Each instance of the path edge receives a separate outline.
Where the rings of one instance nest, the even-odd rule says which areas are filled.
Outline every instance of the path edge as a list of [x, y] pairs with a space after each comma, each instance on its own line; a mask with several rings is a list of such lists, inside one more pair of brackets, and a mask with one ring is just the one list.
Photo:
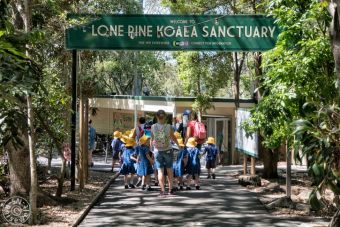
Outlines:
[[100, 199], [105, 193], [108, 189], [111, 184], [117, 179], [120, 174], [118, 171], [111, 179], [107, 181], [107, 182], [100, 192], [95, 196], [87, 207], [77, 219], [72, 225], [72, 227], [76, 227], [83, 221], [90, 211], [94, 206]]

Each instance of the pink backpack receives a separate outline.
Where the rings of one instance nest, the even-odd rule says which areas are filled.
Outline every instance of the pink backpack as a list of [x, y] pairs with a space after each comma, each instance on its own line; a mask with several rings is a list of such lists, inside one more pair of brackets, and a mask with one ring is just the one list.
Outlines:
[[206, 139], [206, 134], [207, 136], [205, 125], [201, 122], [197, 122], [199, 121], [195, 122], [194, 129], [194, 134], [193, 132], [194, 137], [198, 139], [198, 140], [202, 140]]

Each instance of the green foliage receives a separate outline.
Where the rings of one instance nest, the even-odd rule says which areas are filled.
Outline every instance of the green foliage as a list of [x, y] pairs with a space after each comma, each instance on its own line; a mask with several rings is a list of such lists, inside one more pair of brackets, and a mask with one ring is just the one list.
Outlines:
[[[305, 107], [310, 106], [317, 110], [308, 114], [305, 119], [299, 119], [292, 123], [295, 129], [294, 134], [296, 137], [296, 143], [299, 148], [296, 153], [297, 159], [301, 158], [298, 151], [301, 150], [303, 156], [307, 156], [310, 164], [308, 169], [310, 174], [314, 177], [315, 182], [317, 186], [310, 196], [310, 203], [314, 209], [320, 209], [322, 206], [321, 200], [323, 193], [326, 188], [330, 188], [335, 195], [340, 195], [340, 139], [340, 116], [339, 99], [337, 103], [329, 106], [317, 104], [311, 104], [305, 105]], [[318, 200], [316, 194], [318, 193], [320, 195]]]
[[309, 201], [314, 210], [323, 208], [322, 195], [326, 188], [332, 189], [335, 194], [339, 195], [338, 167], [340, 150], [339, 145], [339, 94], [335, 86], [336, 77], [334, 73], [334, 64], [328, 27], [331, 18], [327, 11], [328, 3], [314, 0], [304, 1], [267, 1], [267, 14], [275, 18], [282, 31], [279, 37], [276, 47], [272, 50], [265, 53], [263, 57], [263, 64], [264, 74], [261, 81], [260, 91], [263, 97], [252, 111], [252, 124], [248, 123], [245, 127], [249, 133], [259, 131], [264, 137], [264, 145], [268, 148], [274, 148], [278, 147], [288, 140], [290, 149], [294, 148], [296, 160], [301, 160], [299, 150], [308, 160], [309, 175], [313, 176], [316, 186], [310, 196]]
[[[41, 75], [40, 68], [20, 50], [18, 48], [23, 49], [20, 43], [14, 43], [14, 45], [8, 41], [13, 35], [12, 30], [5, 27], [0, 27], [0, 146], [6, 146], [10, 141], [16, 147], [24, 145], [20, 136], [22, 132], [26, 130], [25, 96], [29, 93], [36, 93], [40, 86], [40, 81]], [[7, 26], [7, 21], [0, 21], [0, 25]], [[1, 17], [0, 20], [4, 20], [8, 17]]]
[[232, 70], [231, 67], [231, 57], [230, 53], [217, 52], [177, 52], [175, 56], [178, 64], [177, 68], [179, 77], [181, 79], [184, 90], [184, 95], [188, 95], [196, 97], [196, 100], [193, 107], [198, 110], [204, 111], [212, 107], [210, 103], [211, 98], [215, 96], [221, 88], [224, 88], [228, 85], [227, 81], [233, 77], [230, 74]]
[[334, 64], [330, 43], [329, 33], [325, 33], [330, 18], [327, 12], [327, 4], [316, 1], [305, 1], [285, 2], [269, 1], [267, 13], [275, 18], [282, 31], [279, 37], [276, 47], [272, 50], [264, 54], [264, 68], [265, 74], [262, 81], [260, 89], [263, 95], [263, 99], [259, 103], [252, 111], [252, 122], [255, 124], [247, 127], [249, 131], [254, 131], [259, 130], [261, 134], [265, 137], [264, 143], [267, 147], [272, 148], [278, 147], [288, 138], [292, 139], [292, 130], [289, 124], [298, 118], [304, 116], [308, 110], [302, 108], [303, 104], [308, 101], [312, 102], [317, 101], [327, 102], [335, 97], [334, 80], [335, 76], [333, 72]]

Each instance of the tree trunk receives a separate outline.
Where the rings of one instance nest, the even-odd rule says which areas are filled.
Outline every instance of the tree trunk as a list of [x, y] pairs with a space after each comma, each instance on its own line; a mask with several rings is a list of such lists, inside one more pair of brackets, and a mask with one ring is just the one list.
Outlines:
[[263, 152], [262, 155], [264, 167], [264, 171], [262, 177], [265, 178], [269, 179], [278, 177], [277, 170], [277, 163], [278, 161], [276, 155], [276, 151], [274, 150], [263, 148], [262, 151]]
[[27, 198], [29, 194], [30, 188], [30, 166], [28, 144], [28, 139], [26, 135], [21, 136], [22, 141], [23, 139], [24, 145], [16, 149], [10, 141], [5, 147], [8, 152], [9, 161], [10, 183], [11, 181], [10, 188], [10, 195], [12, 196], [17, 195], [22, 196]]
[[330, 9], [331, 13], [333, 16], [333, 20], [331, 25], [331, 29], [332, 44], [333, 54], [335, 62], [335, 71], [337, 75], [338, 79], [337, 81], [338, 87], [338, 91], [340, 91], [340, 8], [339, 10], [340, 4], [340, 0], [333, 0], [331, 6], [330, 4]]
[[[340, 92], [340, 7], [340, 0], [333, 0], [331, 4], [330, 5], [330, 13], [332, 14], [333, 18], [331, 25], [330, 31], [331, 31], [332, 44], [332, 48], [335, 64], [335, 70], [337, 77], [338, 92]], [[331, 221], [329, 225], [329, 227], [335, 227], [340, 226], [340, 209], [338, 209], [336, 213], [333, 216]]]
[[47, 166], [48, 170], [48, 173], [51, 173], [51, 166], [53, 155], [53, 147], [52, 140], [50, 146], [49, 144], [48, 157], [48, 168]]
[[65, 178], [66, 168], [66, 160], [63, 156], [62, 159], [62, 164], [59, 177], [58, 178], [58, 184], [56, 194], [57, 197], [61, 197], [61, 196], [63, 193], [63, 186]]
[[29, 145], [30, 163], [30, 174], [31, 180], [30, 195], [30, 199], [31, 215], [30, 224], [35, 224], [37, 221], [37, 198], [38, 186], [36, 160], [34, 142], [34, 123], [33, 119], [32, 102], [31, 97], [28, 93], [27, 96], [27, 114], [28, 112], [27, 120], [29, 129], [28, 138]]
[[[35, 153], [35, 148], [34, 143], [35, 145], [34, 136], [35, 131], [34, 128], [34, 117], [32, 107], [32, 98], [28, 91], [26, 96], [27, 100], [27, 112], [28, 136], [28, 140], [30, 159], [30, 175], [31, 179], [30, 196], [30, 203], [31, 213], [30, 224], [36, 224], [37, 218], [37, 196], [38, 188], [37, 181], [38, 183], [37, 176], [36, 160]], [[24, 18], [25, 30], [26, 34], [31, 33], [32, 23], [32, 4], [31, 0], [24, 0]], [[26, 49], [26, 55], [29, 56], [29, 54]]]
[[333, 216], [330, 223], [329, 222], [329, 227], [339, 227], [340, 225], [340, 207]]

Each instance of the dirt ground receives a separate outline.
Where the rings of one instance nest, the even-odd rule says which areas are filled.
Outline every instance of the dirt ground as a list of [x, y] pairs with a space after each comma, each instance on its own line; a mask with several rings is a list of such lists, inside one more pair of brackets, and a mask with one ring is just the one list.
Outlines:
[[[85, 187], [82, 191], [77, 190], [77, 184], [75, 191], [70, 191], [70, 181], [66, 179], [63, 190], [64, 193], [61, 198], [56, 201], [50, 200], [52, 201], [47, 200], [43, 206], [39, 208], [39, 217], [38, 215], [39, 226], [57, 226], [55, 227], [71, 226], [79, 217], [94, 198], [107, 182], [113, 175], [113, 173], [105, 172], [100, 172], [90, 171], [89, 176], [89, 180]], [[46, 178], [40, 186], [41, 189], [54, 197], [57, 187], [57, 180]], [[7, 199], [4, 195], [0, 196], [0, 203]], [[59, 170], [56, 168], [52, 168], [52, 174], [54, 174]], [[24, 224], [19, 226], [25, 226]], [[11, 226], [9, 225], [3, 225], [6, 226]]]
[[[325, 207], [319, 211], [313, 211], [308, 203], [309, 195], [313, 188], [312, 183], [312, 179], [308, 175], [306, 171], [292, 171], [292, 183], [291, 198], [293, 202], [291, 207], [276, 207], [273, 209], [268, 209], [268, 211], [274, 215], [315, 217], [316, 218], [320, 218], [330, 220], [332, 216], [336, 210], [332, 205], [333, 193], [329, 190], [325, 190], [326, 200], [329, 206]], [[260, 201], [266, 206], [270, 203], [282, 197], [286, 196], [286, 172], [282, 169], [278, 169], [279, 179], [273, 179], [267, 180], [261, 178], [261, 187], [250, 185], [246, 186], [249, 190], [256, 193]], [[236, 178], [242, 174], [240, 170], [238, 173], [231, 173], [230, 175]], [[257, 169], [257, 174], [261, 175], [261, 169]], [[281, 167], [285, 166], [285, 163], [278, 163]]]

